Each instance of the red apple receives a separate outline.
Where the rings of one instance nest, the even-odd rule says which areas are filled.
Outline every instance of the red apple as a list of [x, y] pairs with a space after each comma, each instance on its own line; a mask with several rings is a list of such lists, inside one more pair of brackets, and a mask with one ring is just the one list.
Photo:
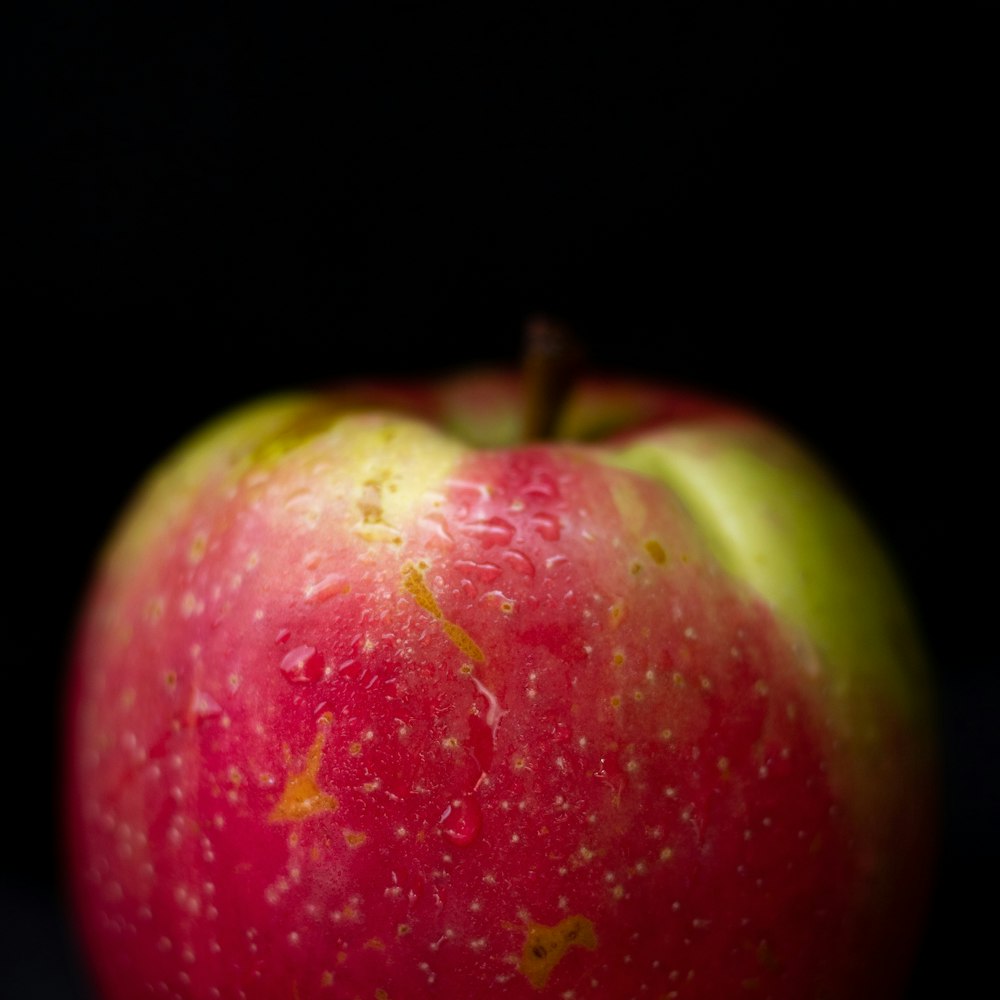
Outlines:
[[741, 410], [667, 388], [609, 380], [580, 382], [567, 405], [554, 443], [520, 444], [521, 392], [515, 376], [483, 375], [415, 389], [368, 389], [267, 400], [223, 419], [193, 439], [149, 478], [105, 550], [75, 643], [68, 790], [70, 863], [83, 937], [105, 997], [419, 998], [423, 997], [884, 998], [901, 990], [925, 892], [933, 827], [933, 753], [926, 672], [910, 615], [882, 551], [836, 485], [784, 432]]

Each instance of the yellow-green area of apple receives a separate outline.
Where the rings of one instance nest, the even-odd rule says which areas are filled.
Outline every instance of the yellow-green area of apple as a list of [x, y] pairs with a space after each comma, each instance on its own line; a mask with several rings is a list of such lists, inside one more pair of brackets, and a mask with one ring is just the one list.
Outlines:
[[[911, 725], [926, 722], [928, 685], [927, 666], [913, 616], [884, 549], [838, 484], [788, 436], [759, 422], [709, 422], [665, 428], [640, 438], [624, 448], [603, 450], [604, 462], [659, 480], [681, 500], [722, 566], [770, 604], [783, 620], [813, 646], [823, 678], [841, 701], [851, 703], [854, 728], [878, 721], [876, 702], [889, 702]], [[862, 709], [868, 695], [872, 695], [870, 714]]]
[[154, 537], [165, 537], [197, 515], [197, 497], [243, 484], [262, 487], [276, 470], [312, 485], [318, 495], [353, 490], [359, 493], [356, 506], [364, 508], [363, 493], [378, 490], [378, 524], [369, 525], [369, 531], [408, 523], [415, 505], [433, 489], [439, 490], [466, 447], [459, 441], [410, 416], [377, 409], [365, 411], [343, 395], [302, 392], [262, 399], [221, 415], [188, 438], [153, 470], [132, 500], [118, 535], [112, 541], [111, 564], [126, 567], [147, 551]]

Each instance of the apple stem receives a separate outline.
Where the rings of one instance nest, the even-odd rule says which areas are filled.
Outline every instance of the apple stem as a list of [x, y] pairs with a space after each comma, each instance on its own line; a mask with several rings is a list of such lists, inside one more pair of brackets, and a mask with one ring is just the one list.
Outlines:
[[582, 360], [580, 346], [568, 325], [550, 316], [538, 315], [529, 318], [525, 324], [523, 368], [524, 386], [524, 439], [528, 441], [548, 440], [554, 437], [566, 402], [574, 383]]

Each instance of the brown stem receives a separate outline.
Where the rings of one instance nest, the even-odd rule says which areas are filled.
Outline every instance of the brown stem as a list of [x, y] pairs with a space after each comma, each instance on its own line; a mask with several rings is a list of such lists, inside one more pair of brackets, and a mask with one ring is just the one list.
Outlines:
[[581, 365], [582, 357], [580, 346], [568, 325], [550, 316], [536, 315], [527, 320], [524, 330], [524, 439], [530, 441], [546, 440], [554, 437], [560, 417]]

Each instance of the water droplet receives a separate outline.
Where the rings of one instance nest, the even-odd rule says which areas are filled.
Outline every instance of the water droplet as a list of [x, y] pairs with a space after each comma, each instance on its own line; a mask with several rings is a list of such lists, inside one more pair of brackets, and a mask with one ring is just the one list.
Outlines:
[[458, 500], [467, 506], [489, 499], [490, 493], [488, 488], [485, 484], [468, 480], [450, 479], [447, 484]]
[[480, 775], [477, 781], [491, 769], [495, 745], [495, 731], [480, 715], [469, 715], [469, 737], [465, 744], [478, 764], [480, 771]]
[[467, 846], [473, 843], [480, 833], [482, 826], [482, 813], [477, 799], [470, 796], [453, 800], [443, 812], [439, 822], [446, 837], [457, 846]]
[[275, 644], [280, 645], [286, 643], [290, 637], [291, 633], [291, 630], [287, 628], [282, 628], [277, 634], [275, 638]]
[[443, 514], [436, 513], [426, 514], [422, 519], [422, 522], [432, 535], [443, 541], [449, 543], [453, 543], [453, 538], [448, 529], [447, 522]]
[[338, 675], [349, 680], [357, 680], [365, 671], [363, 666], [355, 659], [349, 659], [338, 665]]
[[459, 570], [471, 578], [475, 578], [483, 582], [491, 582], [497, 579], [503, 571], [499, 565], [488, 562], [475, 562], [471, 560], [456, 560], [454, 564], [455, 569]]
[[347, 594], [350, 590], [350, 585], [344, 576], [338, 573], [332, 573], [326, 575], [320, 580], [306, 587], [304, 593], [305, 600], [313, 603], [322, 602], [332, 597]]
[[562, 532], [558, 518], [554, 515], [544, 512], [540, 512], [533, 515], [530, 520], [531, 525], [536, 532], [547, 541], [558, 541]]
[[492, 590], [482, 595], [480, 599], [481, 602], [490, 606], [497, 607], [503, 614], [512, 614], [516, 602], [500, 590]]
[[223, 710], [220, 704], [207, 692], [196, 690], [192, 694], [191, 707], [191, 712], [198, 722], [206, 721], [221, 716]]
[[514, 535], [514, 526], [504, 519], [497, 517], [492, 517], [487, 519], [471, 522], [462, 526], [463, 532], [478, 539], [484, 548], [488, 548], [497, 545], [505, 546], [509, 545]]
[[556, 719], [552, 724], [550, 732], [553, 743], [568, 743], [570, 737], [574, 734], [570, 731], [569, 724], [563, 719]]
[[497, 729], [503, 716], [507, 714], [507, 710], [502, 707], [496, 695], [477, 678], [473, 676], [472, 680], [478, 691], [487, 701], [486, 723], [491, 730], [494, 746], [496, 742]]
[[558, 485], [551, 473], [537, 469], [532, 470], [531, 479], [521, 491], [525, 496], [542, 498], [549, 500], [559, 499], [560, 493]]
[[512, 569], [517, 572], [528, 577], [533, 577], [535, 574], [535, 567], [531, 560], [523, 553], [517, 550], [509, 549], [503, 553], [502, 558], [505, 563]]
[[618, 760], [610, 756], [601, 756], [599, 768], [593, 772], [593, 776], [608, 785], [616, 797], [620, 797], [626, 782], [626, 774]]
[[280, 665], [280, 669], [286, 679], [293, 683], [312, 683], [320, 679], [324, 672], [324, 658], [314, 647], [303, 645], [291, 650], [283, 659]]

